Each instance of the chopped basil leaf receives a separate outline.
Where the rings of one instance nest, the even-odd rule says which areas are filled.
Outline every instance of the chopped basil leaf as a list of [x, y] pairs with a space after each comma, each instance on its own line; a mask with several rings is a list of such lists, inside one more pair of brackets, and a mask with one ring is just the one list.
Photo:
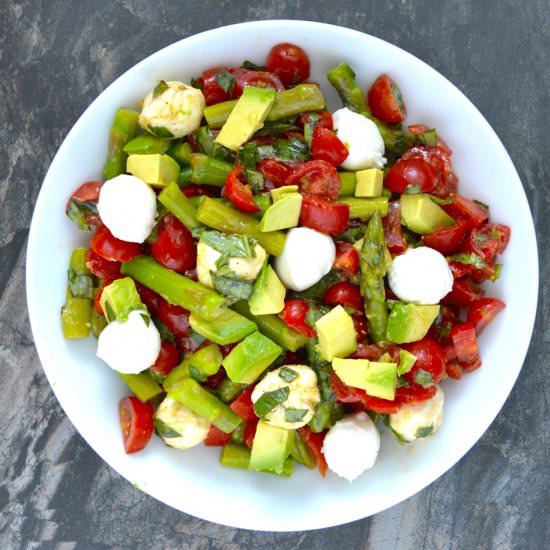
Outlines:
[[421, 143], [425, 145], [436, 147], [438, 139], [437, 137], [437, 133], [435, 129], [431, 129], [423, 132], [415, 136], [417, 140]]
[[254, 410], [259, 418], [263, 418], [270, 412], [288, 399], [290, 389], [286, 385], [285, 387], [265, 393], [254, 403]]
[[432, 434], [434, 430], [433, 426], [431, 424], [431, 426], [419, 428], [417, 431], [416, 436], [418, 438], [423, 438], [428, 436]]
[[160, 80], [153, 90], [152, 94], [153, 98], [154, 99], [158, 97], [164, 93], [169, 87], [167, 83], [163, 80]]
[[279, 372], [279, 376], [284, 380], [289, 383], [296, 379], [299, 375], [296, 371], [286, 366], [284, 366], [280, 368]]
[[263, 127], [255, 133], [255, 136], [277, 136], [286, 132], [291, 131], [300, 131], [300, 128], [293, 123], [289, 122], [275, 121], [277, 122], [265, 122]]
[[170, 343], [174, 345], [176, 344], [176, 339], [174, 335], [167, 327], [159, 318], [155, 317], [153, 321], [159, 332], [161, 339], [161, 341], [165, 341]]
[[104, 306], [103, 304], [105, 316], [108, 322], [114, 321], [116, 319], [116, 315], [109, 301], [105, 301]]
[[148, 326], [149, 328], [151, 320], [149, 316], [147, 314], [141, 313], [143, 314], [140, 314], [147, 328]]
[[255, 258], [254, 246], [252, 246], [251, 240], [245, 235], [231, 234], [227, 234], [214, 230], [202, 230], [199, 235], [202, 240], [209, 246], [222, 254], [226, 254], [231, 257]]
[[191, 377], [192, 378], [199, 382], [204, 382], [207, 378], [208, 377], [199, 370], [199, 369], [192, 365], [190, 365], [189, 368], [189, 373]]
[[334, 237], [335, 240], [342, 240], [353, 244], [362, 238], [363, 238], [365, 229], [363, 225], [358, 226], [349, 228], [345, 231]]
[[92, 227], [88, 220], [90, 215], [97, 215], [97, 203], [92, 201], [82, 201], [73, 198], [70, 203], [66, 213], [70, 220], [81, 230], [88, 232], [92, 231]]
[[68, 287], [73, 297], [77, 297], [93, 299], [95, 294], [95, 288], [93, 278], [94, 277], [90, 275], [78, 274], [73, 268], [69, 268], [68, 275]]
[[454, 200], [454, 199], [450, 197], [444, 198], [438, 197], [434, 195], [430, 194], [429, 193], [429, 198], [435, 203], [438, 205], [445, 205], [452, 204]]
[[192, 78], [190, 82], [190, 85], [193, 87], [202, 91], [204, 90], [204, 85], [202, 81], [194, 78]]
[[452, 260], [467, 265], [471, 265], [478, 269], [481, 269], [487, 267], [487, 265], [481, 258], [481, 257], [474, 253], [459, 253], [448, 257]]
[[235, 276], [221, 276], [211, 271], [211, 277], [215, 290], [226, 297], [232, 298], [236, 301], [243, 299], [248, 300], [252, 294], [253, 288], [253, 283], [235, 278]]
[[238, 156], [238, 162], [243, 165], [246, 170], [255, 170], [257, 161], [257, 152], [258, 148], [255, 142], [251, 141], [242, 146], [239, 151]]
[[308, 146], [306, 142], [298, 138], [295, 137], [287, 140], [279, 139], [278, 138], [274, 146], [274, 158], [278, 161], [305, 161], [310, 160], [310, 154]]
[[500, 278], [501, 273], [503, 266], [502, 264], [495, 264], [495, 273], [488, 278], [493, 282], [494, 282]]
[[215, 76], [216, 83], [227, 93], [231, 93], [236, 83], [235, 77], [230, 73], [224, 69], [221, 69]]
[[299, 422], [304, 418], [308, 411], [308, 409], [299, 409], [285, 408], [285, 422]]
[[249, 60], [244, 60], [241, 66], [243, 68], [256, 71], [265, 71], [267, 67], [260, 65], [256, 64], [253, 62]]
[[201, 345], [206, 339], [206, 338], [191, 328], [188, 332], [188, 338], [190, 338], [194, 343], [197, 347]]
[[473, 202], [480, 206], [483, 209], [488, 212], [489, 212], [490, 208], [489, 205], [479, 200], [475, 199], [473, 199]]
[[155, 430], [157, 434], [163, 438], [172, 438], [181, 437], [181, 434], [171, 428], [159, 418], [155, 418]]
[[214, 135], [212, 133], [211, 129], [206, 126], [203, 126], [194, 133], [200, 152], [201, 152], [209, 157], [226, 162], [233, 163], [235, 160], [235, 153], [215, 141]]
[[254, 169], [246, 169], [245, 172], [246, 180], [253, 193], [259, 192], [264, 186], [264, 178], [262, 174], [258, 171]]
[[408, 381], [403, 378], [399, 377], [397, 379], [396, 388], [403, 387], [410, 387], [410, 385]]
[[433, 385], [434, 383], [433, 377], [431, 373], [423, 369], [418, 369], [415, 375], [414, 382], [422, 386], [423, 387], [427, 387]]

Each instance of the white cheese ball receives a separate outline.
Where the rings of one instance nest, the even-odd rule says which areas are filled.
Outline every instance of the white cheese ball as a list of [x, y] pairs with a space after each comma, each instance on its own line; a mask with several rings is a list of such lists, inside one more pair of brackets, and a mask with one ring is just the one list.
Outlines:
[[312, 286], [330, 271], [335, 258], [335, 244], [330, 236], [306, 227], [299, 227], [288, 230], [283, 251], [275, 260], [275, 269], [280, 279], [287, 288], [297, 291], [302, 291]]
[[451, 291], [453, 284], [453, 276], [446, 259], [440, 252], [429, 247], [423, 246], [416, 248], [409, 248], [402, 254], [394, 258], [388, 273], [388, 279], [389, 285], [394, 294], [402, 301], [425, 305], [436, 304]]
[[[285, 387], [289, 387], [289, 394], [286, 401], [278, 405], [264, 417], [265, 421], [273, 426], [290, 429], [296, 429], [305, 425], [311, 420], [320, 401], [320, 396], [317, 384], [317, 377], [315, 373], [310, 367], [303, 365], [286, 365], [267, 373], [254, 389], [251, 396], [253, 404], [265, 393], [277, 390]], [[290, 422], [285, 419], [285, 408], [294, 409], [303, 409], [307, 411], [302, 419], [298, 421]], [[296, 378], [289, 382], [279, 375], [284, 367], [297, 373]]]
[[[145, 97], [138, 121], [141, 127], [150, 132], [161, 137], [168, 137], [179, 138], [190, 134], [200, 126], [205, 105], [205, 100], [202, 91], [198, 89], [178, 81], [167, 81], [165, 90], [156, 94], [154, 89]], [[166, 134], [163, 130], [167, 130], [171, 135]]]
[[380, 435], [372, 419], [364, 412], [344, 416], [331, 427], [325, 437], [322, 450], [330, 470], [351, 482], [366, 471], [374, 466], [380, 449]]
[[[264, 248], [257, 243], [254, 248], [255, 255], [253, 258], [237, 257], [231, 257], [229, 260], [229, 269], [235, 274], [238, 279], [249, 281], [255, 280], [261, 269], [266, 259], [267, 254]], [[214, 287], [211, 276], [211, 272], [216, 273], [218, 269], [216, 263], [222, 254], [208, 245], [203, 240], [199, 240], [197, 247], [197, 258], [196, 267], [198, 279], [200, 283], [211, 288]]]
[[401, 437], [406, 441], [413, 441], [421, 437], [425, 437], [435, 432], [442, 422], [444, 401], [444, 393], [438, 385], [434, 396], [428, 400], [418, 403], [410, 403], [402, 405], [397, 413], [389, 414], [391, 428]]
[[159, 354], [161, 345], [161, 340], [158, 330], [148, 315], [144, 310], [134, 310], [129, 313], [127, 321], [121, 322], [116, 320], [109, 323], [99, 335], [96, 355], [108, 364], [112, 369], [125, 374], [137, 374], [152, 366]]
[[370, 168], [375, 168], [382, 169], [386, 162], [384, 155], [385, 149], [384, 143], [376, 124], [366, 117], [347, 108], [343, 108], [336, 111], [332, 116], [335, 130], [338, 137], [348, 149], [349, 154], [340, 167], [346, 170], [351, 170], [355, 171]]
[[[172, 434], [166, 434], [160, 433], [163, 440], [169, 446], [180, 449], [186, 449], [195, 446], [203, 441], [206, 437], [211, 427], [209, 422], [172, 398], [166, 397], [159, 406], [155, 414], [155, 418], [159, 420], [169, 429], [179, 434], [179, 437]], [[172, 438], [167, 435], [174, 435]]]
[[115, 237], [128, 242], [143, 243], [151, 232], [154, 225], [157, 212], [157, 206], [156, 195], [150, 186], [138, 177], [132, 175], [122, 174], [106, 181], [101, 187], [97, 207], [102, 221]]

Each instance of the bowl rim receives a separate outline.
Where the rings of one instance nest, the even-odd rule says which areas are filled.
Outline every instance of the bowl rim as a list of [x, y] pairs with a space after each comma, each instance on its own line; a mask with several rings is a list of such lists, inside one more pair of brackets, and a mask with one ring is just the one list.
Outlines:
[[293, 531], [315, 529], [334, 526], [364, 518], [384, 510], [416, 494], [438, 478], [460, 460], [483, 435], [502, 408], [518, 376], [528, 350], [537, 310], [539, 281], [538, 254], [534, 225], [528, 202], [518, 174], [505, 148], [494, 130], [472, 102], [453, 84], [439, 72], [414, 55], [399, 47], [375, 36], [356, 30], [327, 23], [294, 19], [268, 19], [259, 21], [248, 21], [206, 30], [179, 40], [152, 53], [125, 71], [100, 93], [84, 111], [65, 136], [43, 180], [32, 217], [28, 240], [26, 262], [26, 284], [29, 318], [35, 344], [42, 366], [59, 403], [77, 430], [106, 463], [131, 482], [128, 472], [121, 471], [120, 464], [116, 466], [98, 449], [95, 441], [90, 441], [77, 426], [68, 410], [65, 397], [56, 387], [50, 376], [47, 365], [51, 359], [47, 342], [43, 338], [34, 278], [39, 266], [35, 265], [34, 252], [39, 243], [38, 223], [50, 182], [62, 161], [69, 144], [80, 128], [102, 100], [144, 67], [153, 64], [169, 52], [186, 44], [207, 40], [213, 37], [218, 38], [220, 34], [279, 27], [288, 30], [324, 31], [369, 41], [379, 47], [390, 48], [420, 64], [458, 98], [470, 106], [492, 140], [491, 147], [498, 149], [513, 179], [519, 183], [520, 207], [528, 210], [530, 223], [527, 230], [531, 237], [527, 245], [528, 255], [536, 269], [530, 271], [530, 282], [525, 299], [527, 306], [524, 321], [521, 327], [520, 350], [516, 357], [519, 365], [499, 393], [498, 406], [492, 407], [491, 414], [485, 416], [478, 435], [450, 460], [441, 461], [437, 470], [417, 480], [410, 495], [396, 500], [386, 499], [377, 510], [366, 515], [360, 510], [345, 517], [335, 514], [319, 522], [310, 518], [298, 527], [288, 522], [281, 526], [269, 520], [252, 525], [236, 521], [225, 522], [223, 517], [205, 509], [198, 512], [192, 508], [178, 506], [166, 501], [152, 490], [147, 490], [148, 494], [167, 504], [196, 517], [235, 527], [268, 531]]

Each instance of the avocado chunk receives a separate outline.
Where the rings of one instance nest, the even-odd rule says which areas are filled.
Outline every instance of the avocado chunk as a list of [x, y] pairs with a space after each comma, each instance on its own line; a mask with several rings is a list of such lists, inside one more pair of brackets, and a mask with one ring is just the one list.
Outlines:
[[290, 193], [294, 193], [298, 192], [298, 185], [284, 185], [286, 186], [277, 187], [273, 188], [270, 192], [273, 202], [275, 202], [285, 194]]
[[302, 201], [302, 195], [299, 193], [284, 193], [266, 210], [260, 222], [259, 227], [260, 231], [265, 232], [291, 228], [297, 226], [299, 219]]
[[364, 359], [349, 359], [335, 358], [332, 362], [333, 369], [341, 380], [347, 385], [365, 390], [366, 393], [371, 396], [389, 400], [395, 399], [395, 394], [397, 379], [397, 364], [392, 362], [372, 361]]
[[285, 287], [270, 264], [266, 263], [263, 267], [254, 284], [252, 295], [249, 300], [250, 312], [254, 315], [276, 314], [283, 310], [286, 291]]
[[276, 472], [282, 471], [284, 463], [293, 448], [295, 431], [270, 425], [267, 421], [260, 420], [257, 426], [251, 451], [249, 468], [255, 470], [272, 470]]
[[217, 142], [231, 150], [236, 151], [258, 130], [263, 126], [264, 121], [272, 106], [275, 100], [277, 91], [267, 88], [245, 87], [242, 94], [219, 133], [216, 139]]
[[344, 357], [354, 352], [357, 347], [357, 336], [352, 318], [340, 304], [316, 321], [315, 325], [317, 332], [321, 354], [325, 360], [330, 361], [336, 357]]
[[438, 304], [432, 305], [420, 305], [395, 301], [389, 303], [391, 309], [386, 328], [386, 338], [390, 341], [399, 344], [413, 342], [422, 339], [427, 333], [430, 327], [439, 314], [440, 307]]
[[381, 195], [383, 187], [383, 171], [375, 168], [371, 168], [367, 169], [356, 171], [356, 176], [355, 197], [377, 197]]
[[414, 232], [423, 235], [428, 234], [442, 227], [448, 227], [455, 223], [452, 217], [451, 217], [426, 194], [403, 194], [400, 199], [401, 211], [401, 223]]
[[249, 335], [233, 348], [229, 354], [224, 359], [222, 363], [226, 371], [229, 378], [234, 382], [246, 384], [252, 384], [260, 375], [282, 352], [282, 348], [258, 331], [256, 331]]
[[180, 168], [177, 162], [171, 157], [165, 154], [156, 154], [132, 154], [128, 156], [126, 166], [127, 172], [136, 176], [152, 186], [164, 187], [170, 183], [178, 181]]
[[411, 370], [416, 360], [416, 356], [407, 350], [401, 349], [399, 352], [399, 363], [397, 369], [397, 373], [399, 377]]

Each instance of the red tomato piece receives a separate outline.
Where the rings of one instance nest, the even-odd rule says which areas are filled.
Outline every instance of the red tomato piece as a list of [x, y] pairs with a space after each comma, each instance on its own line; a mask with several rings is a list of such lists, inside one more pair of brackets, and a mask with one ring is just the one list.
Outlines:
[[472, 270], [472, 266], [468, 264], [463, 264], [459, 262], [455, 261], [449, 261], [449, 267], [453, 276], [455, 280], [470, 274]]
[[149, 441], [152, 435], [154, 427], [154, 410], [152, 402], [143, 403], [136, 396], [129, 396], [121, 399], [119, 403], [119, 418], [123, 439], [124, 448], [127, 453], [133, 453], [143, 449]]
[[100, 225], [92, 236], [90, 242], [90, 246], [95, 253], [105, 259], [111, 261], [125, 262], [130, 260], [142, 252], [142, 248], [140, 244], [121, 240], [113, 236], [106, 226]]
[[[442, 380], [445, 373], [445, 356], [442, 348], [431, 336], [426, 336], [420, 341], [404, 344], [403, 348], [415, 355], [416, 360], [411, 370], [403, 375], [406, 380], [412, 384], [418, 384], [422, 386], [434, 385], [439, 383]], [[423, 379], [419, 381], [421, 376], [432, 379], [427, 381]], [[423, 373], [418, 372], [422, 369]], [[429, 376], [425, 376], [426, 372]]]
[[234, 206], [243, 212], [248, 213], [258, 212], [261, 208], [254, 202], [252, 190], [243, 180], [243, 165], [237, 164], [231, 171], [228, 176], [225, 185], [222, 189], [222, 196], [232, 202]]
[[296, 45], [289, 43], [281, 43], [272, 47], [268, 55], [266, 69], [278, 76], [285, 86], [292, 86], [308, 79], [310, 72], [310, 64], [309, 57], [303, 49]]
[[385, 240], [389, 250], [393, 254], [402, 254], [407, 248], [407, 243], [401, 225], [400, 202], [397, 200], [389, 202], [387, 215], [382, 220], [384, 231]]
[[[316, 112], [305, 112], [300, 115], [298, 123], [302, 126], [308, 124], [315, 123], [316, 126], [320, 126], [329, 130], [333, 130], [333, 123], [332, 114], [328, 111], [320, 111]], [[319, 116], [318, 120], [312, 117], [312, 113]]]
[[396, 396], [395, 400], [400, 405], [411, 403], [416, 403], [426, 401], [433, 397], [436, 392], [436, 387], [435, 385], [424, 387], [417, 384], [412, 384], [407, 387], [400, 387], [396, 389]]
[[331, 370], [329, 377], [329, 384], [336, 398], [336, 400], [342, 403], [351, 403], [360, 402], [364, 396], [364, 391], [358, 388], [354, 388], [345, 384], [338, 376], [335, 371]]
[[496, 298], [481, 298], [472, 302], [468, 311], [467, 319], [475, 328], [476, 334], [479, 334], [494, 318], [505, 306], [504, 302]]
[[431, 165], [423, 159], [418, 157], [401, 158], [390, 168], [384, 180], [384, 184], [386, 188], [395, 193], [403, 194], [409, 186], [413, 187], [417, 187], [423, 192], [429, 192], [434, 188], [437, 182], [435, 173]]
[[231, 69], [230, 71], [236, 79], [236, 84], [232, 94], [233, 98], [240, 96], [244, 87], [248, 86], [262, 88], [269, 88], [280, 92], [286, 88], [277, 74], [267, 71], [258, 71], [241, 68], [236, 69]]
[[[73, 193], [68, 200], [66, 204], [66, 211], [67, 213], [73, 200], [77, 200], [81, 202], [87, 202], [98, 203], [100, 190], [103, 183], [99, 181], [88, 181], [79, 186]], [[98, 214], [94, 213], [90, 213], [85, 216], [87, 224], [93, 226], [98, 226], [101, 222]]]
[[456, 380], [460, 380], [462, 377], [463, 373], [463, 369], [462, 369], [457, 361], [448, 361], [446, 364], [446, 374], [451, 378]]
[[213, 68], [203, 72], [201, 79], [206, 105], [210, 105], [222, 102], [231, 99], [231, 95], [222, 88], [218, 83], [215, 76], [222, 70], [229, 70], [222, 68]]
[[468, 223], [470, 227], [478, 227], [488, 220], [489, 215], [487, 211], [478, 204], [469, 199], [457, 194], [451, 194], [452, 201], [451, 203], [442, 205], [442, 208], [452, 217], [456, 220], [464, 220]]
[[[354, 328], [357, 334], [357, 339], [358, 345], [364, 343], [368, 335], [368, 324], [365, 316], [361, 313], [362, 314], [352, 314], [352, 319], [354, 324]], [[355, 351], [358, 352], [359, 348]]]
[[204, 441], [204, 446], [223, 446], [227, 444], [231, 440], [232, 434], [224, 432], [212, 425], [210, 428]]
[[362, 399], [362, 403], [366, 409], [380, 414], [392, 414], [397, 413], [400, 407], [400, 404], [394, 400], [393, 401], [384, 399], [377, 397], [372, 396], [365, 394], [364, 398]]
[[213, 197], [217, 196], [218, 190], [216, 187], [207, 185], [189, 184], [181, 190], [184, 195], [188, 198], [205, 195], [206, 196]]
[[180, 273], [195, 268], [196, 262], [196, 248], [194, 240], [190, 232], [176, 217], [171, 214], [167, 214], [163, 219], [162, 228], [158, 233], [157, 238], [152, 246], [152, 254], [159, 263], [167, 268]]
[[163, 377], [167, 376], [171, 370], [179, 364], [180, 360], [180, 352], [177, 347], [170, 343], [165, 341], [164, 340], [161, 344], [160, 352], [151, 368], [155, 372]]
[[510, 238], [511, 231], [509, 227], [502, 224], [486, 223], [481, 226], [472, 229], [465, 245], [466, 251], [475, 253], [487, 264], [493, 263], [497, 255], [503, 252], [507, 246]]
[[104, 316], [104, 313], [102, 308], [100, 304], [101, 297], [103, 290], [111, 281], [104, 281], [98, 288], [95, 293], [93, 303], [93, 307], [95, 312], [100, 316]]
[[307, 447], [316, 462], [318, 470], [323, 477], [325, 476], [328, 470], [328, 466], [322, 450], [324, 439], [326, 432], [316, 433], [312, 432], [308, 426], [303, 426], [297, 430], [301, 438]]
[[[363, 359], [367, 359], [372, 361], [376, 361], [382, 355], [382, 351], [378, 346], [370, 344], [359, 343], [357, 345], [357, 350], [350, 356], [353, 358]], [[356, 316], [353, 316], [354, 320]]]
[[266, 158], [261, 160], [258, 164], [258, 170], [261, 172], [265, 179], [273, 183], [277, 187], [283, 186], [291, 173], [291, 169], [282, 163], [270, 158]]
[[159, 303], [158, 308], [158, 314], [160, 319], [173, 334], [178, 338], [182, 338], [187, 336], [190, 329], [189, 316], [189, 311], [177, 305], [173, 305], [162, 299]]
[[[419, 135], [431, 129], [423, 124], [415, 124], [413, 125], [408, 125], [407, 128], [409, 132], [413, 135]], [[452, 156], [452, 151], [443, 139], [438, 135], [437, 138], [437, 147], [444, 153], [449, 156]]]
[[259, 419], [257, 417], [256, 419], [248, 421], [245, 428], [244, 433], [244, 441], [247, 447], [252, 448], [253, 443]]
[[349, 219], [349, 207], [347, 204], [330, 202], [323, 199], [306, 195], [303, 199], [300, 214], [300, 224], [326, 234], [338, 234], [343, 232], [347, 227]]
[[233, 401], [230, 405], [230, 407], [236, 415], [245, 420], [249, 421], [257, 419], [257, 416], [254, 410], [253, 404], [251, 399], [251, 395], [254, 389], [254, 385], [252, 385], [247, 388], [236, 398]]
[[345, 281], [341, 281], [333, 284], [328, 288], [323, 297], [323, 303], [327, 305], [341, 305], [355, 310], [361, 312], [363, 311], [364, 303], [358, 286]]
[[122, 277], [120, 271], [121, 263], [118, 261], [110, 261], [97, 254], [90, 248], [86, 253], [86, 265], [93, 275], [106, 281], [111, 281]]
[[462, 364], [476, 364], [479, 360], [479, 354], [475, 326], [470, 322], [465, 322], [454, 326], [451, 330], [450, 336], [454, 346], [457, 358]]
[[454, 308], [447, 304], [441, 305], [441, 312], [438, 318], [430, 328], [429, 335], [431, 336], [443, 346], [444, 346], [450, 343], [449, 333], [452, 327], [457, 321], [458, 315]]
[[399, 87], [396, 84], [388, 75], [382, 73], [375, 81], [369, 89], [367, 94], [368, 104], [374, 116], [383, 122], [388, 123], [399, 123], [403, 121], [406, 115], [406, 110]]
[[158, 309], [160, 301], [163, 300], [158, 294], [144, 285], [136, 282], [136, 288], [142, 302], [146, 307], [151, 316], [158, 316]]
[[301, 299], [292, 299], [286, 301], [283, 311], [278, 315], [287, 325], [308, 338], [313, 338], [316, 334], [316, 330], [305, 321], [309, 310], [309, 306], [305, 300]]
[[476, 300], [483, 297], [484, 293], [483, 289], [474, 286], [467, 278], [454, 279], [452, 290], [444, 299], [444, 303], [451, 303], [460, 306], [467, 306], [471, 304]]
[[313, 132], [311, 148], [312, 155], [315, 160], [322, 160], [328, 162], [336, 167], [340, 166], [344, 160], [348, 157], [349, 152], [343, 142], [339, 139], [335, 133], [317, 124], [316, 125]]
[[449, 227], [440, 228], [429, 234], [422, 236], [422, 240], [425, 245], [435, 249], [445, 255], [449, 255], [457, 252], [470, 225], [464, 220], [458, 220], [455, 224]]
[[357, 251], [352, 244], [344, 241], [335, 241], [336, 251], [335, 259], [333, 265], [333, 269], [343, 273], [347, 277], [353, 276], [359, 270], [359, 256]]
[[302, 193], [333, 201], [337, 199], [339, 195], [341, 185], [339, 177], [335, 167], [331, 164], [323, 160], [312, 160], [304, 163], [295, 168], [285, 182], [286, 185], [297, 185]]

